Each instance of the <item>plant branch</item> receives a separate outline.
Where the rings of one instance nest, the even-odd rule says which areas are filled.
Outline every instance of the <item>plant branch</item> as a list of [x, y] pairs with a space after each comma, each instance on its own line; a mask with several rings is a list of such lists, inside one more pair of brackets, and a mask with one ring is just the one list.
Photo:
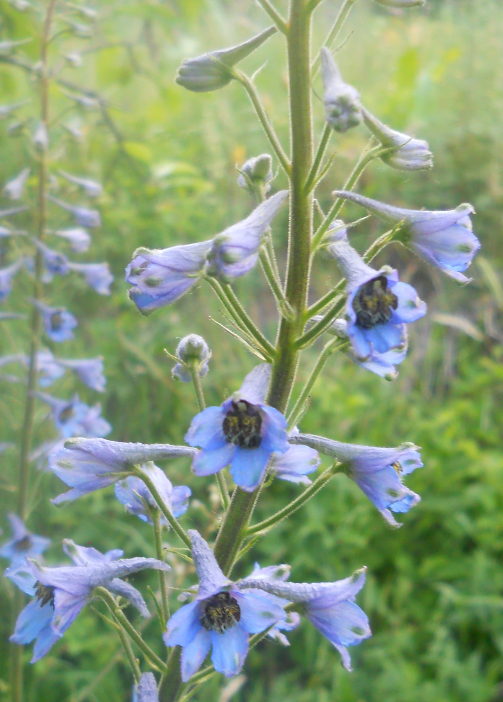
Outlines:
[[[337, 16], [322, 46], [330, 48], [333, 43], [336, 39], [344, 24], [356, 0], [344, 0]], [[318, 53], [311, 66], [312, 78], [314, 79], [318, 71], [320, 63], [320, 54]], [[312, 11], [320, 4], [322, 0], [311, 0]]]
[[174, 531], [184, 543], [187, 547], [191, 548], [191, 543], [190, 539], [163, 501], [156, 487], [151, 479], [142, 471], [138, 467], [134, 467], [134, 474], [142, 480], [150, 491], [160, 510]]
[[[167, 576], [166, 572], [159, 570], [158, 572], [161, 596], [161, 609], [163, 617], [162, 626], [164, 628], [170, 616], [169, 603]], [[161, 515], [159, 510], [155, 508], [151, 510], [152, 516], [156, 553], [158, 560], [164, 561], [164, 553], [162, 545], [162, 532]]]
[[257, 0], [257, 1], [268, 15], [269, 15], [275, 24], [279, 31], [285, 35], [287, 35], [287, 25], [285, 21], [269, 0]]

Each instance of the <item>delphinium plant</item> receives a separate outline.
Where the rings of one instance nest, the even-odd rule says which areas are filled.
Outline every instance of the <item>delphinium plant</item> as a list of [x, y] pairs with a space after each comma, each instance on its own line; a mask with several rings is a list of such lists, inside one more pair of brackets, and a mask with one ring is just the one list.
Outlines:
[[[75, 47], [81, 39], [93, 37], [96, 12], [90, 8], [52, 0], [40, 4], [20, 1], [11, 3], [10, 13], [24, 13], [22, 25], [32, 30], [24, 40], [11, 40], [3, 35], [0, 44], [0, 62], [19, 74], [27, 99], [0, 107], [8, 135], [14, 140], [16, 170], [3, 168], [0, 213], [1, 264], [0, 269], [0, 325], [27, 325], [25, 332], [18, 326], [15, 334], [4, 333], [0, 360], [2, 391], [9, 391], [13, 382], [22, 388], [23, 415], [18, 437], [2, 436], [2, 449], [19, 450], [18, 472], [12, 481], [17, 494], [8, 516], [12, 527], [12, 536], [0, 549], [0, 555], [11, 562], [6, 574], [21, 586], [14, 597], [14, 610], [21, 613], [12, 640], [11, 697], [18, 702], [23, 699], [22, 644], [32, 640], [33, 627], [42, 626], [46, 608], [41, 619], [38, 605], [25, 608], [22, 590], [31, 592], [30, 575], [23, 576], [29, 559], [42, 556], [50, 541], [28, 531], [25, 521], [30, 521], [38, 496], [41, 474], [34, 480], [34, 466], [44, 467], [49, 452], [71, 436], [104, 437], [112, 428], [102, 416], [100, 404], [89, 406], [75, 394], [72, 398], [49, 394], [45, 391], [71, 370], [80, 384], [103, 394], [106, 382], [102, 358], [66, 358], [65, 344], [78, 331], [78, 320], [66, 306], [72, 282], [79, 276], [100, 295], [109, 295], [113, 278], [106, 263], [83, 262], [73, 257], [88, 250], [91, 243], [91, 231], [101, 226], [100, 215], [92, 201], [102, 195], [101, 183], [79, 172], [69, 171], [61, 164], [68, 164], [73, 142], [82, 138], [79, 100], [89, 100], [86, 90], [68, 80], [67, 69], [83, 63], [83, 56]], [[37, 420], [48, 404], [53, 425]], [[54, 634], [45, 627], [42, 634], [42, 651]], [[37, 579], [36, 591], [47, 603], [42, 577]], [[64, 97], [69, 85], [73, 87], [73, 98]], [[23, 275], [24, 279], [11, 297], [12, 289]], [[28, 341], [25, 349], [19, 346], [23, 337]], [[25, 300], [20, 290], [29, 291]]]
[[[72, 501], [115, 484], [116, 496], [129, 512], [150, 525], [158, 559], [117, 560], [118, 552], [101, 553], [66, 542], [65, 549], [76, 565], [45, 569], [34, 559], [20, 565], [10, 575], [35, 597], [19, 617], [13, 639], [21, 644], [35, 638], [34, 661], [45, 655], [90, 599], [102, 599], [108, 611], [108, 620], [117, 631], [130, 665], [137, 700], [188, 700], [205, 681], [218, 674], [231, 678], [242, 671], [249, 649], [267, 636], [288, 644], [287, 635], [305, 619], [335, 646], [347, 671], [352, 669], [348, 649], [372, 635], [367, 617], [355, 600], [365, 581], [365, 567], [335, 582], [297, 583], [287, 564], [259, 564], [246, 577], [236, 578], [234, 568], [273, 528], [307, 503], [339, 472], [353, 480], [391, 526], [400, 526], [394, 515], [408, 512], [421, 498], [405, 485], [406, 476], [422, 465], [419, 448], [398, 437], [394, 448], [353, 445], [339, 442], [336, 434], [326, 437], [302, 433], [302, 419], [308, 408], [310, 392], [332, 354], [341, 353], [378, 377], [392, 380], [408, 352], [407, 327], [428, 312], [416, 291], [389, 266], [372, 267], [373, 259], [393, 243], [399, 243], [460, 282], [480, 244], [471, 230], [471, 205], [443, 212], [396, 208], [352, 193], [366, 167], [377, 158], [401, 172], [432, 168], [432, 157], [427, 142], [389, 128], [367, 110], [357, 89], [344, 81], [331, 49], [355, 0], [344, 0], [321, 50], [311, 50], [312, 19], [323, 0], [290, 0], [287, 18], [268, 0], [257, 0], [274, 24], [244, 43], [183, 61], [175, 81], [185, 89], [203, 93], [238, 84], [247, 92], [272, 151], [252, 158], [240, 166], [238, 184], [257, 199], [248, 217], [204, 241], [159, 250], [137, 249], [126, 271], [130, 297], [140, 312], [149, 314], [175, 302], [197, 285], [208, 284], [217, 296], [230, 326], [226, 330], [258, 360], [221, 405], [206, 407], [202, 381], [209, 371], [212, 353], [204, 339], [195, 333], [183, 338], [173, 354], [173, 378], [193, 384], [199, 408], [180, 445], [128, 443], [85, 437], [70, 438], [50, 458], [51, 469], [71, 489], [53, 500], [57, 503]], [[290, 149], [281, 143], [261, 101], [254, 79], [245, 74], [239, 64], [275, 34], [279, 34], [287, 49]], [[186, 456], [191, 461], [193, 473], [203, 479], [214, 474], [220, 501], [218, 535], [211, 545], [195, 529], [185, 529], [178, 518], [190, 519], [189, 487], [172, 484], [158, 462]], [[316, 189], [329, 172], [333, 159], [325, 156], [331, 140], [354, 128], [368, 128], [371, 140], [326, 213], [316, 200]], [[259, 263], [276, 305], [279, 320], [276, 339], [270, 340], [249, 315], [233, 289], [234, 281], [250, 272]], [[159, 591], [154, 602], [167, 650], [159, 656], [159, 642], [148, 641], [124, 610], [129, 600], [144, 616], [149, 614], [141, 593], [121, 578], [145, 566], [159, 569]], [[390, 226], [362, 255], [349, 243], [353, 223], [340, 220], [345, 201], [352, 200]], [[258, 502], [276, 478], [302, 486], [291, 502], [259, 523], [252, 518]], [[321, 254], [333, 260], [342, 277], [324, 296], [311, 302], [308, 298], [313, 258]], [[275, 253], [276, 215], [289, 208], [287, 271], [281, 275]], [[320, 71], [325, 126], [315, 146], [311, 96]], [[295, 387], [302, 354], [324, 335], [328, 339], [300, 388]], [[172, 559], [188, 577], [182, 592], [170, 587], [164, 542], [167, 537]], [[382, 5], [401, 8], [422, 4], [416, 0], [379, 0]], [[274, 171], [281, 168], [289, 189], [274, 191]], [[330, 466], [316, 476], [321, 454], [330, 459]]]

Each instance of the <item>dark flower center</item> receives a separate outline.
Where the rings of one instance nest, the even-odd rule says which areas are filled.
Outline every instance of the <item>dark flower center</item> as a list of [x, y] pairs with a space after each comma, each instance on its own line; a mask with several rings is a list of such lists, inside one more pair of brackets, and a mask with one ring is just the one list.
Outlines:
[[55, 588], [51, 586], [47, 586], [37, 581], [35, 584], [35, 596], [37, 601], [41, 601], [41, 605], [42, 607], [49, 603], [54, 609], [54, 596]]
[[63, 319], [62, 320], [62, 315], [60, 312], [56, 312], [51, 315], [50, 320], [51, 328], [53, 331], [57, 331], [61, 328]]
[[235, 626], [240, 621], [241, 613], [237, 600], [227, 592], [221, 592], [211, 597], [206, 601], [201, 619], [201, 623], [204, 628], [209, 631], [213, 630], [221, 634]]
[[227, 442], [238, 446], [241, 448], [255, 448], [259, 446], [261, 442], [261, 434], [262, 418], [260, 408], [244, 400], [240, 400], [236, 402], [232, 401], [232, 408], [227, 413], [223, 422], [223, 432]]
[[59, 420], [61, 423], [65, 423], [71, 419], [74, 415], [74, 409], [72, 405], [70, 405], [65, 408], [59, 413]]
[[15, 551], [20, 552], [26, 551], [31, 547], [32, 543], [30, 535], [25, 535], [24, 537], [15, 542], [13, 546]]
[[397, 309], [398, 303], [398, 299], [391, 290], [387, 287], [388, 283], [386, 276], [379, 276], [361, 286], [353, 301], [353, 308], [356, 314], [357, 319], [356, 324], [364, 329], [370, 329], [379, 324], [385, 324], [391, 319], [392, 313], [392, 309]]

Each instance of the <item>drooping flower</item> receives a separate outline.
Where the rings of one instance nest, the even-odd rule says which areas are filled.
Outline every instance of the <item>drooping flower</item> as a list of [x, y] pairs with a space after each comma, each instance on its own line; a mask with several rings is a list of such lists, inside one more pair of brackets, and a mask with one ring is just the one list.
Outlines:
[[208, 92], [220, 89], [230, 83], [232, 79], [232, 68], [258, 48], [271, 36], [277, 31], [275, 27], [270, 27], [251, 39], [236, 46], [221, 50], [213, 51], [191, 59], [184, 60], [178, 71], [175, 81], [183, 87], [194, 92]]
[[[157, 508], [157, 504], [150, 491], [142, 480], [135, 476], [130, 476], [115, 484], [115, 493], [118, 500], [125, 505], [128, 512], [139, 517], [144, 522], [152, 523], [150, 508]], [[192, 493], [188, 486], [180, 486], [174, 487], [164, 472], [151, 461], [141, 466], [142, 472], [146, 474], [154, 484], [165, 505], [176, 518], [184, 514], [188, 507], [188, 500]], [[162, 514], [161, 521], [165, 526], [169, 527], [169, 523]]]
[[47, 150], [49, 146], [49, 140], [48, 131], [45, 121], [39, 121], [34, 132], [32, 140], [34, 147], [38, 150], [42, 152]]
[[172, 369], [172, 374], [173, 378], [186, 382], [191, 382], [192, 378], [191, 371], [192, 367], [200, 378], [206, 376], [209, 368], [209, 361], [212, 354], [204, 338], [196, 334], [191, 334], [182, 338], [177, 347], [175, 355], [179, 360]]
[[41, 242], [36, 239], [35, 244], [42, 254], [46, 270], [46, 274], [44, 277], [44, 282], [50, 282], [54, 275], [67, 275], [69, 268], [69, 262], [65, 255], [52, 249], [51, 249]]
[[158, 692], [156, 682], [153, 673], [149, 672], [142, 674], [138, 683], [133, 692], [132, 702], [159, 702]]
[[[167, 444], [147, 444], [115, 442], [102, 439], [74, 438], [65, 442], [65, 447], [51, 455], [49, 461], [50, 469], [73, 490], [58, 496], [52, 501], [56, 504], [75, 499], [89, 493], [113, 484], [129, 476], [136, 465], [142, 465], [151, 461], [157, 461], [184, 456], [194, 456], [195, 450], [185, 446], [174, 446]], [[153, 481], [159, 491], [166, 491], [166, 484], [154, 470]]]
[[18, 200], [22, 198], [26, 182], [30, 174], [30, 168], [24, 168], [19, 174], [19, 175], [12, 179], [4, 186], [3, 191], [5, 196], [12, 200]]
[[367, 110], [362, 107], [364, 122], [373, 135], [381, 142], [382, 146], [391, 149], [380, 157], [382, 161], [394, 169], [407, 171], [431, 169], [433, 166], [433, 155], [429, 149], [428, 143], [424, 140], [414, 138], [394, 130], [385, 125]]
[[249, 272], [257, 264], [261, 244], [264, 235], [288, 195], [288, 191], [280, 191], [259, 205], [247, 218], [223, 231], [214, 238], [212, 246], [208, 259], [207, 270], [208, 274], [217, 277], [226, 282], [242, 276]]
[[317, 451], [307, 446], [296, 445], [290, 447], [284, 454], [274, 454], [270, 466], [271, 472], [274, 472], [277, 478], [291, 482], [308, 485], [312, 482], [306, 475], [315, 471], [321, 462]]
[[338, 460], [345, 466], [349, 475], [378, 509], [391, 526], [401, 526], [394, 518], [391, 512], [402, 513], [407, 512], [420, 501], [421, 497], [403, 485], [402, 478], [422, 466], [421, 458], [417, 447], [412, 444], [405, 444], [397, 448], [381, 448], [348, 444], [309, 434], [301, 434], [290, 439], [294, 443], [300, 443], [315, 448], [322, 453]]
[[82, 228], [69, 228], [67, 229], [63, 229], [57, 230], [52, 233], [66, 240], [70, 243], [72, 250], [78, 253], [87, 251], [91, 242], [91, 238], [88, 232]]
[[18, 47], [32, 41], [31, 37], [26, 39], [18, 40], [6, 40], [0, 41], [0, 53], [7, 53]]
[[7, 217], [13, 216], [14, 215], [25, 211], [29, 209], [28, 206], [19, 206], [21, 207], [17, 207], [0, 210], [0, 219]]
[[137, 249], [130, 264], [126, 267], [126, 281], [134, 286], [129, 291], [129, 296], [142, 314], [148, 314], [157, 309], [168, 305], [177, 300], [198, 282], [204, 268], [208, 254], [212, 245], [212, 240], [193, 244], [177, 246], [161, 250]]
[[236, 585], [242, 592], [252, 588], [262, 590], [278, 597], [300, 605], [304, 616], [325, 636], [340, 653], [344, 667], [351, 671], [351, 661], [346, 647], [359, 644], [363, 640], [371, 636], [371, 633], [367, 616], [354, 601], [356, 595], [364, 585], [365, 579], [364, 567], [345, 580], [325, 583], [294, 583], [264, 578], [253, 579], [252, 576], [241, 581]]
[[49, 200], [63, 209], [71, 213], [75, 218], [76, 223], [79, 227], [94, 228], [101, 226], [101, 220], [99, 212], [88, 208], [71, 205], [53, 197], [54, 196], [47, 196]]
[[10, 640], [21, 645], [30, 643], [35, 640], [32, 663], [36, 662], [46, 655], [51, 648], [70, 626], [92, 596], [94, 588], [101, 586], [129, 600], [139, 611], [142, 616], [149, 617], [149, 611], [140, 593], [129, 583], [120, 579], [148, 568], [165, 571], [171, 570], [169, 565], [156, 559], [148, 558], [116, 559], [123, 553], [117, 550], [102, 554], [95, 549], [78, 546], [70, 541], [65, 541], [65, 549], [76, 565], [47, 568], [33, 561], [14, 569], [9, 569], [6, 573], [24, 592], [35, 598], [22, 611], [17, 620], [15, 630]]
[[399, 236], [400, 240], [428, 262], [459, 282], [466, 283], [470, 280], [463, 273], [471, 263], [480, 246], [480, 242], [473, 232], [470, 215], [476, 212], [471, 204], [463, 204], [454, 210], [438, 211], [412, 210], [395, 207], [347, 191], [335, 191], [335, 195], [355, 202], [386, 222], [393, 225], [403, 222]]
[[76, 318], [63, 307], [56, 308], [45, 304], [37, 300], [30, 300], [40, 311], [42, 315], [44, 330], [47, 336], [54, 342], [61, 342], [72, 339], [74, 335], [72, 330], [79, 324]]
[[32, 533], [27, 530], [23, 521], [19, 516], [13, 513], [7, 515], [10, 522], [13, 534], [12, 538], [1, 546], [0, 551], [0, 556], [9, 559], [13, 566], [25, 562], [27, 558], [31, 558], [41, 555], [49, 546], [51, 542], [50, 539]]
[[88, 196], [94, 198], [102, 196], [103, 190], [101, 184], [96, 181], [71, 175], [63, 171], [59, 171], [60, 175], [70, 182], [75, 184], [82, 188]]
[[[43, 387], [48, 387], [56, 380], [62, 377], [65, 373], [65, 369], [61, 363], [53, 356], [52, 352], [47, 349], [43, 349], [37, 353], [36, 360], [36, 365], [39, 385]], [[28, 365], [29, 361], [28, 357], [25, 357], [25, 364]]]
[[360, 360], [369, 361], [375, 353], [382, 354], [396, 348], [403, 348], [406, 342], [406, 324], [419, 320], [426, 312], [426, 304], [420, 300], [415, 289], [407, 283], [399, 282], [397, 271], [384, 267], [378, 271], [370, 268], [350, 245], [345, 236], [327, 246], [327, 252], [336, 259], [346, 279], [346, 289], [347, 293], [346, 310], [347, 325], [346, 330], [356, 356]]
[[192, 466], [194, 473], [200, 476], [214, 474], [229, 465], [234, 482], [244, 490], [251, 492], [259, 485], [263, 478], [269, 461], [273, 453], [285, 454], [289, 449], [286, 420], [280, 412], [264, 403], [271, 367], [267, 364], [261, 364], [252, 370], [246, 377], [240, 389], [219, 407], [213, 406], [204, 410], [193, 419], [185, 438], [188, 444], [202, 449], [195, 457]]
[[277, 599], [266, 593], [250, 593], [240, 591], [235, 584], [225, 576], [218, 565], [211, 549], [197, 531], [189, 530], [192, 546], [192, 554], [199, 582], [198, 592], [193, 602], [182, 606], [169, 620], [163, 638], [167, 646], [182, 646], [181, 667], [182, 681], [187, 682], [201, 665], [211, 649], [211, 659], [216, 670], [228, 677], [236, 675], [242, 669], [248, 650], [249, 635], [261, 632], [276, 623], [287, 618]]
[[26, 259], [22, 258], [16, 261], [9, 266], [0, 270], [0, 302], [4, 301], [10, 294], [12, 290], [14, 277], [24, 265]]
[[88, 284], [97, 292], [102, 295], [110, 295], [110, 286], [114, 279], [109, 269], [109, 264], [105, 262], [103, 263], [81, 263], [69, 262], [68, 266], [69, 270], [83, 274]]
[[272, 158], [270, 154], [263, 154], [249, 159], [238, 169], [240, 174], [237, 180], [238, 185], [252, 194], [256, 194], [265, 196], [270, 190], [270, 183], [273, 179]]
[[7, 117], [29, 102], [30, 101], [26, 100], [21, 102], [9, 104], [0, 105], [0, 119], [3, 119]]
[[51, 406], [52, 410], [52, 417], [56, 427], [61, 436], [66, 439], [76, 436], [93, 437], [102, 437], [107, 435], [111, 430], [111, 426], [105, 419], [100, 416], [101, 412], [101, 405], [97, 404], [91, 407], [80, 401], [77, 393], [72, 400], [65, 400], [53, 397], [45, 393], [37, 393], [38, 397]]
[[324, 89], [323, 101], [325, 109], [325, 118], [329, 126], [339, 132], [345, 132], [349, 129], [359, 125], [363, 118], [359, 93], [354, 87], [345, 83], [329, 49], [324, 46], [321, 50], [321, 73]]
[[104, 373], [104, 366], [102, 357], [91, 359], [58, 359], [58, 362], [63, 369], [67, 368], [73, 371], [85, 385], [98, 392], [105, 392], [106, 380]]

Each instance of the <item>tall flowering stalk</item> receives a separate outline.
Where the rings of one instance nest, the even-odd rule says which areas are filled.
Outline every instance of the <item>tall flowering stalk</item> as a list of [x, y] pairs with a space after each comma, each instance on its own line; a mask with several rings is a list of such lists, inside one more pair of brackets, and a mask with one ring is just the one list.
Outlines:
[[[250, 647], [267, 636], [288, 645], [287, 635], [305, 619], [333, 644], [346, 670], [352, 670], [349, 649], [372, 635], [368, 617], [355, 601], [366, 580], [364, 566], [344, 580], [316, 583], [290, 582], [290, 565], [257, 565], [249, 575], [238, 580], [232, 575], [235, 564], [273, 528], [307, 503], [339, 472], [355, 482], [392, 528], [401, 526], [392, 513], [407, 513], [421, 498], [404, 484], [404, 477], [423, 465], [418, 447], [406, 443], [393, 448], [346, 444], [335, 439], [302, 433], [300, 426], [314, 385], [332, 355], [339, 352], [380, 378], [393, 379], [409, 348], [408, 328], [428, 312], [415, 289], [388, 266], [373, 268], [370, 261], [394, 241], [410, 244], [429, 262], [445, 270], [465, 271], [479, 245], [471, 230], [470, 205], [444, 214], [392, 208], [352, 193], [364, 169], [376, 158], [399, 170], [420, 170], [433, 164], [427, 143], [387, 127], [365, 109], [359, 91], [345, 82], [330, 50], [355, 0], [345, 0], [317, 58], [313, 61], [311, 38], [313, 15], [323, 0], [290, 0], [286, 19], [270, 0], [257, 0], [274, 24], [246, 42], [183, 61], [175, 82], [196, 93], [212, 92], [237, 83], [247, 92], [273, 153], [250, 158], [240, 169], [238, 185], [256, 196], [257, 204], [247, 217], [202, 241], [159, 250], [137, 249], [125, 271], [131, 300], [142, 314], [154, 313], [188, 293], [197, 283], [208, 284], [218, 297], [231, 328], [226, 329], [260, 361], [219, 405], [206, 407], [202, 381], [210, 372], [212, 352], [203, 338], [195, 333], [181, 340], [174, 354], [173, 380], [192, 384], [199, 411], [187, 428], [184, 445], [125, 443], [103, 439], [98, 417], [76, 398], [67, 403], [38, 393], [50, 406], [65, 442], [50, 454], [50, 469], [71, 489], [54, 498], [54, 502], [92, 499], [93, 492], [115, 486], [115, 494], [128, 513], [152, 529], [157, 558], [116, 561], [122, 552], [100, 553], [90, 548], [64, 546], [74, 565], [48, 568], [31, 560], [13, 564], [8, 576], [35, 599], [21, 612], [12, 639], [21, 645], [35, 640], [35, 659], [45, 655], [92, 597], [103, 600], [132, 670], [136, 698], [172, 702], [189, 699], [201, 684], [214, 675], [234, 676], [242, 670]], [[285, 42], [288, 62], [288, 100], [290, 120], [290, 154], [280, 142], [253, 81], [242, 69], [242, 62], [276, 34]], [[315, 231], [313, 210], [317, 187], [331, 168], [326, 153], [333, 131], [339, 134], [366, 125], [381, 144], [367, 147]], [[192, 471], [200, 480], [216, 478], [220, 499], [220, 527], [213, 547], [194, 529], [185, 530], [179, 520], [190, 518], [190, 488], [174, 485], [157, 462], [190, 457]], [[159, 571], [157, 611], [168, 652], [159, 657], [123, 612], [122, 596], [146, 616], [146, 604], [137, 589], [117, 577], [149, 566]], [[276, 338], [271, 342], [248, 314], [233, 289], [234, 280], [249, 273], [259, 262], [280, 314]], [[350, 243], [351, 227], [338, 218], [347, 198], [355, 201], [393, 225], [361, 255]], [[173, 614], [162, 544], [168, 528], [170, 540], [182, 542], [174, 555], [194, 566], [197, 577], [178, 598], [182, 603]], [[274, 478], [305, 486], [286, 506], [257, 524], [251, 521], [262, 492]], [[312, 259], [322, 250], [343, 276], [326, 295], [308, 306]], [[292, 403], [301, 352], [326, 333], [326, 343]], [[312, 116], [311, 85], [320, 64], [325, 125], [316, 147]], [[283, 278], [276, 262], [274, 237], [289, 204], [287, 267]], [[53, 276], [77, 269], [38, 243], [37, 254]], [[78, 227], [96, 225], [97, 215], [51, 197], [53, 203], [74, 213]], [[272, 194], [275, 159], [288, 179], [289, 188]], [[416, 1], [380, 0], [380, 4], [403, 7], [420, 4]], [[9, 553], [26, 538], [21, 528], [6, 548]], [[331, 462], [318, 474], [321, 453]], [[143, 666], [161, 673], [159, 685]], [[45, 375], [56, 372], [46, 356]], [[58, 309], [45, 310], [50, 325]], [[80, 372], [100, 384], [86, 366]], [[45, 314], [35, 295], [35, 308]], [[230, 496], [229, 479], [236, 485]], [[74, 436], [83, 426], [85, 436]]]

